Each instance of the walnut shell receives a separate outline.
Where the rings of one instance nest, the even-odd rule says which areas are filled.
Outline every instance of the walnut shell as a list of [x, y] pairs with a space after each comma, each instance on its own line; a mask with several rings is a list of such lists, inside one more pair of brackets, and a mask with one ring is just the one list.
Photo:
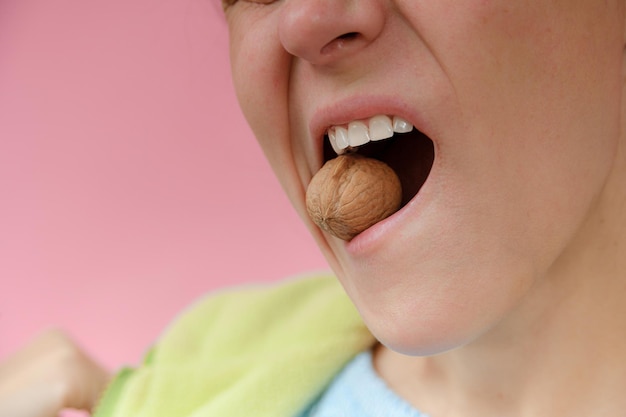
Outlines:
[[400, 181], [395, 172], [384, 162], [354, 154], [344, 154], [327, 162], [313, 178], [308, 187], [306, 195], [307, 211], [314, 223], [324, 230], [341, 239], [348, 241], [374, 224], [388, 217], [399, 209], [402, 197], [402, 191]]

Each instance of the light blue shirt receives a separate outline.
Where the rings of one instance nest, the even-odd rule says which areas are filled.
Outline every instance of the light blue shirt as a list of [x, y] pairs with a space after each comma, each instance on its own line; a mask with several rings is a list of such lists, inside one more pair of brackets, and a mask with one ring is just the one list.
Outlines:
[[371, 352], [367, 351], [356, 356], [336, 377], [319, 399], [306, 410], [300, 417], [429, 417], [415, 409], [407, 402], [401, 398], [387, 386], [385, 382], [378, 376], [373, 367]]

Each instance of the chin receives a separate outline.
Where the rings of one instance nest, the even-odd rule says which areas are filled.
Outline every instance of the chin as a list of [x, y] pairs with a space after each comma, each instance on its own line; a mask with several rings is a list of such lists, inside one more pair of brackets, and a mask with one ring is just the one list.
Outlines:
[[373, 316], [363, 314], [364, 321], [372, 333], [381, 344], [398, 353], [411, 356], [427, 356], [436, 355], [465, 345], [476, 339], [482, 332], [473, 326], [462, 327], [452, 321], [439, 318], [416, 317], [399, 317], [399, 313], [386, 313]]
[[[471, 343], [497, 328], [524, 306], [524, 302], [536, 281], [535, 275], [528, 268], [518, 264], [516, 269], [510, 261], [479, 270], [475, 263], [464, 268], [443, 270], [437, 268], [418, 271], [413, 270], [411, 274], [399, 270], [378, 275], [370, 269], [363, 269], [339, 276], [348, 294], [358, 309], [365, 323], [376, 338], [385, 346], [398, 353], [414, 356], [427, 356], [442, 353]], [[411, 269], [405, 266], [404, 271]]]

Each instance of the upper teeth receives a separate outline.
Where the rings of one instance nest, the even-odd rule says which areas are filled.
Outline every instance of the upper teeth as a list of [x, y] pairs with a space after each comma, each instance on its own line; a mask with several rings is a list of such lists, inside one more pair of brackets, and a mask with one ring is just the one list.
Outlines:
[[376, 141], [391, 138], [394, 133], [404, 133], [409, 132], [413, 129], [413, 125], [404, 119], [396, 116], [392, 118], [386, 115], [376, 115], [367, 120], [353, 121], [346, 125], [338, 126], [333, 126], [327, 130], [327, 134], [332, 147], [337, 154], [342, 154], [352, 149], [365, 144], [371, 141]]

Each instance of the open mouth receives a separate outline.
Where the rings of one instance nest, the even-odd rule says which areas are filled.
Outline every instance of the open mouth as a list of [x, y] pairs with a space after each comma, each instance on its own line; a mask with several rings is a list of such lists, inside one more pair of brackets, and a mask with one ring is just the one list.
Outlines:
[[[371, 121], [367, 121], [352, 122], [348, 127], [334, 127], [328, 130], [324, 139], [324, 163], [344, 153], [354, 152], [364, 156], [382, 161], [391, 167], [399, 178], [402, 186], [402, 198], [401, 207], [405, 206], [419, 191], [427, 179], [433, 165], [435, 153], [433, 141], [427, 136], [404, 121], [402, 128], [398, 129], [390, 125], [384, 138], [379, 139], [380, 135], [374, 133]], [[354, 130], [353, 137], [348, 138], [348, 131], [351, 135]], [[392, 118], [387, 117], [390, 123]]]

